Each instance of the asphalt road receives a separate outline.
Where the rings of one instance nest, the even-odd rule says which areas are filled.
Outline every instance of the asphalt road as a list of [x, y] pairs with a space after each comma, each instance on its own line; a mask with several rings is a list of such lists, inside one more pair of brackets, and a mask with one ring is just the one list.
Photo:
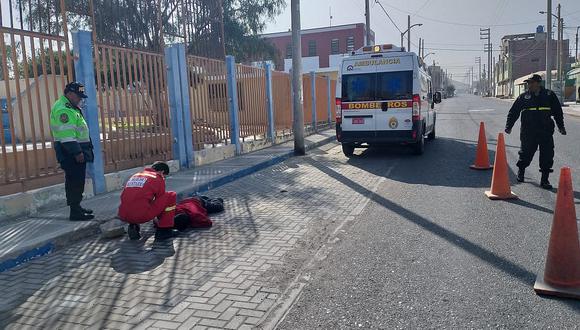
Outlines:
[[[527, 183], [514, 185], [513, 190], [521, 199], [517, 201], [491, 201], [483, 195], [491, 181], [491, 172], [479, 172], [468, 169], [474, 158], [479, 122], [486, 122], [490, 150], [494, 150], [497, 133], [503, 130], [510, 103], [499, 100], [483, 99], [476, 96], [461, 95], [456, 98], [445, 100], [438, 114], [437, 139], [427, 144], [424, 156], [415, 156], [403, 147], [357, 150], [357, 156], [348, 160], [335, 151], [334, 156], [360, 170], [384, 177], [376, 192], [369, 191], [357, 182], [357, 177], [347, 177], [322, 164], [316, 165], [328, 176], [371, 199], [360, 217], [345, 227], [331, 247], [327, 258], [315, 265], [305, 286], [277, 328], [281, 329], [424, 328], [580, 328], [580, 301], [542, 297], [535, 294], [533, 290], [536, 274], [543, 272], [556, 192], [539, 189], [538, 154], [527, 173]], [[573, 168], [576, 204], [580, 204], [580, 117], [565, 116], [569, 136], [556, 135], [555, 173], [551, 182], [557, 187], [560, 167], [567, 165]], [[519, 124], [506, 139], [512, 182], [515, 182], [515, 165], [519, 143]]]

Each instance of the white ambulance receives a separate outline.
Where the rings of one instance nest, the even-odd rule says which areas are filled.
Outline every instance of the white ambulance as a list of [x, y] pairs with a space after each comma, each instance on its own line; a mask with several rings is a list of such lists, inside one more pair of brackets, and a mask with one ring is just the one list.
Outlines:
[[337, 138], [341, 142], [344, 154], [348, 157], [352, 156], [355, 148], [363, 145], [390, 144], [403, 144], [412, 146], [416, 154], [423, 154], [425, 145], [425, 138], [432, 140], [435, 136], [436, 117], [435, 104], [441, 103], [441, 93], [432, 91], [431, 78], [416, 54], [390, 45], [366, 46], [343, 59], [341, 73], [341, 93], [336, 102], [337, 108]]

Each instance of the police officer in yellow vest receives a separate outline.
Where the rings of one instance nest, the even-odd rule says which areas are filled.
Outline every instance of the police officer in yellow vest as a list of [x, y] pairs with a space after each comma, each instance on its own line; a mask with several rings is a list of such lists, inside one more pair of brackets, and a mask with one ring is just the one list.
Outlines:
[[534, 74], [524, 82], [528, 84], [528, 90], [517, 98], [510, 110], [507, 119], [505, 130], [506, 134], [510, 134], [515, 123], [521, 115], [521, 129], [520, 134], [521, 148], [517, 165], [519, 169], [517, 179], [520, 182], [524, 182], [525, 170], [530, 164], [538, 147], [540, 151], [540, 155], [539, 162], [541, 175], [541, 187], [545, 189], [553, 189], [549, 181], [549, 174], [553, 172], [552, 168], [554, 161], [554, 143], [553, 136], [555, 129], [554, 119], [559, 131], [563, 135], [567, 134], [564, 124], [564, 120], [562, 108], [560, 102], [555, 94], [541, 85], [542, 80], [541, 76]]
[[90, 220], [94, 218], [92, 210], [86, 209], [81, 207], [81, 203], [83, 196], [85, 183], [86, 163], [94, 161], [93, 146], [90, 139], [88, 127], [84, 117], [81, 111], [81, 103], [87, 96], [84, 91], [84, 87], [81, 83], [73, 82], [65, 86], [64, 95], [59, 98], [52, 107], [50, 115], [50, 124], [53, 137], [55, 142], [54, 147], [57, 159], [65, 173], [65, 187], [67, 203], [70, 207], [70, 221], [81, 221]]

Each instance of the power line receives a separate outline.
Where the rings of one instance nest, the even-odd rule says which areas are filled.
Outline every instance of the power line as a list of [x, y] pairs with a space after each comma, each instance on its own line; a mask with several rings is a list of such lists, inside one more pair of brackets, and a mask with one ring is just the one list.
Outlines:
[[415, 11], [413, 15], [415, 15], [421, 11], [423, 9], [429, 4], [431, 0], [426, 0], [420, 8]]
[[[544, 22], [544, 20], [536, 20], [532, 21], [515, 23], [497, 24], [492, 25], [482, 24], [473, 24], [457, 22], [445, 21], [431, 18], [419, 15], [415, 15], [412, 13], [387, 4], [386, 6], [391, 8], [397, 11], [418, 17], [424, 20], [430, 21], [442, 24], [454, 25], [459, 26], [482, 27], [497, 27], [508, 26], [525, 25], [533, 23]], [[379, 0], [375, 0], [378, 4], [382, 5]]]
[[401, 30], [390, 16], [380, 1], [376, 0], [374, 1], [381, 7], [383, 11], [387, 16], [391, 22], [400, 33], [403, 34], [402, 30]]

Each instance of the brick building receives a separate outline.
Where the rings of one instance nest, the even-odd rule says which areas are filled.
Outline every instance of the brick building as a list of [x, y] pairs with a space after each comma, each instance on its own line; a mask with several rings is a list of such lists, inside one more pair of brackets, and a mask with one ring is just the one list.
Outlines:
[[[364, 46], [366, 42], [365, 23], [359, 23], [357, 24], [341, 25], [337, 26], [302, 30], [302, 54], [305, 68], [305, 71], [331, 67], [334, 63], [334, 59]], [[292, 40], [291, 31], [261, 35], [263, 38], [267, 39], [275, 46], [278, 51], [278, 57], [275, 61], [276, 69], [282, 71], [285, 67], [285, 60], [292, 58]], [[374, 32], [371, 31], [371, 44], [374, 44]]]
[[[504, 36], [501, 40], [501, 49], [498, 61], [495, 66], [496, 96], [514, 96], [514, 81], [519, 78], [540, 71], [545, 71], [546, 67], [546, 41], [547, 35], [540, 26], [536, 33], [522, 34]], [[562, 58], [564, 70], [569, 63], [569, 40], [563, 40], [563, 47], [564, 49]], [[557, 53], [557, 41], [552, 39], [551, 46], [552, 69], [556, 71]]]

